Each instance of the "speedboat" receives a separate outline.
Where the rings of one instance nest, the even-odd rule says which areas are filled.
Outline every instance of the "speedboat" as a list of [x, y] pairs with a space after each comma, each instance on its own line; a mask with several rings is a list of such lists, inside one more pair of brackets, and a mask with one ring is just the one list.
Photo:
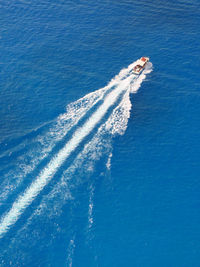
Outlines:
[[137, 65], [133, 68], [133, 73], [139, 75], [145, 67], [145, 66], [149, 60], [149, 58], [147, 57], [142, 57], [137, 61]]

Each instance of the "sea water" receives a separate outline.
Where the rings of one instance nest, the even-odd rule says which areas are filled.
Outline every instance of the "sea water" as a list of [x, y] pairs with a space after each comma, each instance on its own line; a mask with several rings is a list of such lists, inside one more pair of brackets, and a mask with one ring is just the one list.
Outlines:
[[[123, 266], [148, 267], [165, 266], [198, 267], [200, 246], [199, 183], [199, 128], [200, 124], [199, 117], [200, 108], [199, 101], [199, 62], [200, 6], [198, 1], [193, 0], [167, 1], [149, 0], [135, 1], [42, 1], [0, 1], [0, 178], [0, 266]], [[150, 56], [150, 62], [144, 72], [138, 78], [131, 71], [140, 56]]]

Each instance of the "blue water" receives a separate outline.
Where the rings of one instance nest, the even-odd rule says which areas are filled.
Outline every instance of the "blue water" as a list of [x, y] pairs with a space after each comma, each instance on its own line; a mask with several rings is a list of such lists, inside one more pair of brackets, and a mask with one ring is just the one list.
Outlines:
[[[200, 24], [200, 5], [198, 0], [161, 1], [157, 0], [85, 1], [50, 1], [9, 0], [0, 2], [0, 192], [0, 266], [102, 266], [167, 267], [172, 266], [191, 267], [199, 267], [200, 235], [200, 182], [199, 178], [200, 96], [199, 60]], [[141, 56], [149, 56], [151, 61], [146, 72], [136, 79], [127, 68]]]

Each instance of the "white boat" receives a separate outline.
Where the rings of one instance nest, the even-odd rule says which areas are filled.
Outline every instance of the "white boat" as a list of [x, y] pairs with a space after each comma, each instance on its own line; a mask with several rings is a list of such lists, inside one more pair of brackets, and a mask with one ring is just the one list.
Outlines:
[[133, 72], [134, 74], [138, 74], [139, 75], [145, 67], [145, 66], [149, 60], [149, 58], [147, 57], [141, 57], [138, 61], [136, 66], [133, 68]]

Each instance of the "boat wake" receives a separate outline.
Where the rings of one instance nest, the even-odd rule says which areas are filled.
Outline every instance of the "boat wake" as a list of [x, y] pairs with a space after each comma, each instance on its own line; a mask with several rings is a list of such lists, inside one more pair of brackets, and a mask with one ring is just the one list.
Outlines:
[[[104, 154], [107, 158], [106, 168], [111, 169], [112, 143], [113, 136], [117, 134], [123, 135], [126, 130], [131, 108], [130, 93], [136, 93], [147, 74], [153, 69], [149, 62], [143, 73], [138, 77], [132, 73], [132, 69], [138, 62], [134, 62], [125, 69], [121, 70], [119, 74], [111, 80], [109, 84], [103, 88], [89, 94], [75, 102], [68, 105], [65, 113], [61, 115], [53, 122], [45, 133], [40, 133], [32, 141], [32, 146], [18, 157], [17, 162], [17, 166], [13, 168], [5, 174], [5, 178], [1, 186], [2, 190], [0, 193], [0, 203], [5, 203], [9, 200], [12, 200], [12, 205], [9, 209], [4, 209], [5, 205], [2, 206], [2, 215], [0, 219], [0, 239], [4, 236], [12, 226], [16, 225], [22, 214], [31, 206], [33, 211], [27, 220], [23, 223], [24, 227], [19, 227], [19, 233], [31, 222], [34, 216], [44, 213], [50, 216], [54, 216], [58, 214], [67, 199], [74, 198], [71, 194], [71, 188], [75, 187], [82, 182], [79, 175], [75, 175], [77, 172], [88, 175], [94, 171], [96, 163]], [[88, 220], [89, 229], [93, 223], [93, 205], [92, 200], [95, 191], [91, 188], [91, 196], [89, 197]], [[39, 203], [35, 206], [34, 202], [41, 194]], [[31, 182], [27, 184], [27, 176]], [[17, 198], [13, 198], [17, 191]]]

